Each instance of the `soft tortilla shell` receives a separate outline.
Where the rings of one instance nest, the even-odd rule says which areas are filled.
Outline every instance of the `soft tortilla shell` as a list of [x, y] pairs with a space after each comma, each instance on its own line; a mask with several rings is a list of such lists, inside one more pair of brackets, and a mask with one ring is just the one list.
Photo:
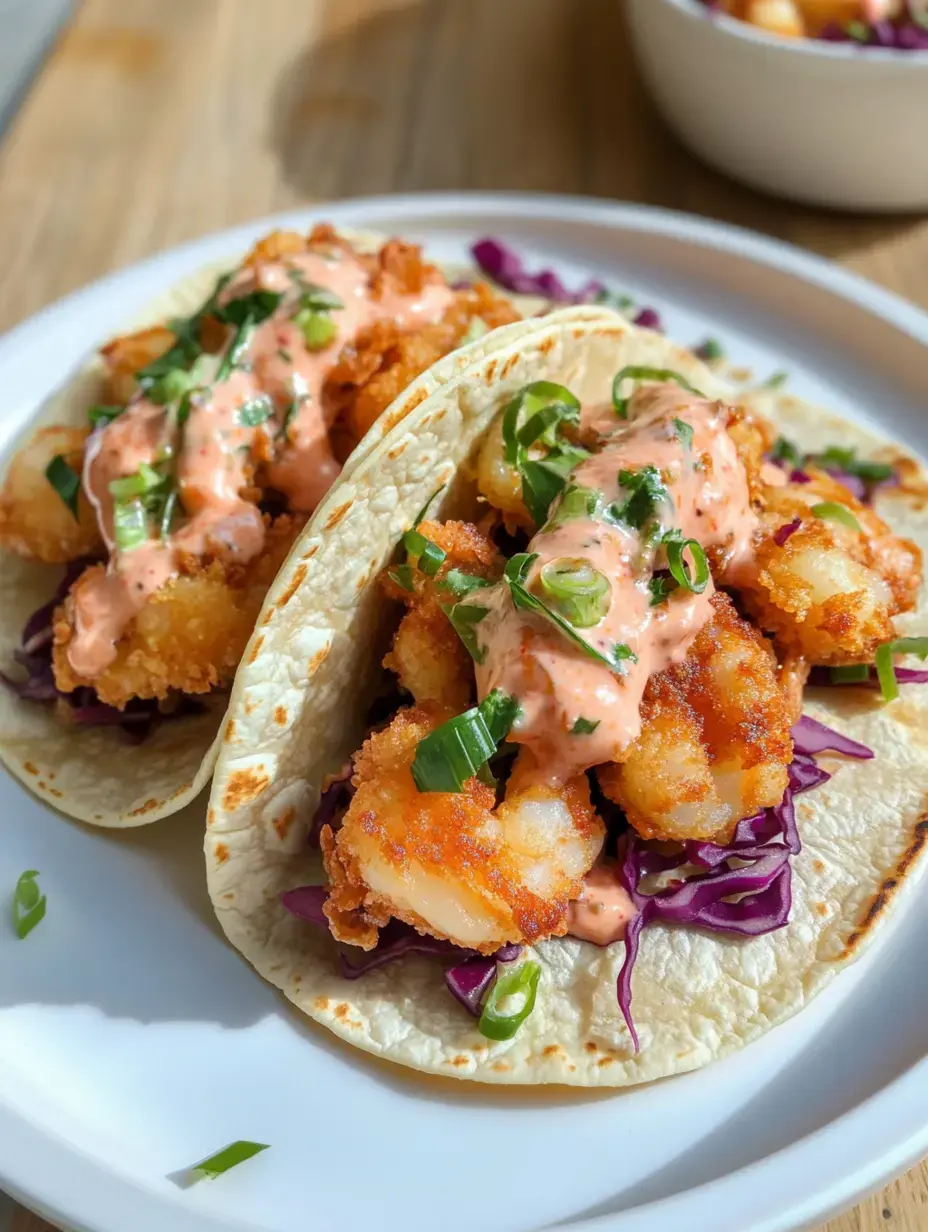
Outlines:
[[[875, 926], [897, 908], [922, 868], [928, 793], [928, 689], [913, 687], [888, 708], [873, 691], [834, 688], [808, 699], [807, 712], [870, 745], [878, 756], [869, 764], [822, 756], [834, 778], [797, 804], [804, 849], [794, 863], [794, 907], [788, 928], [746, 943], [692, 929], [652, 927], [645, 933], [632, 989], [641, 1049], [636, 1055], [616, 1003], [616, 978], [625, 952], [621, 943], [605, 950], [568, 938], [535, 947], [544, 970], [536, 1009], [512, 1041], [491, 1043], [447, 992], [437, 962], [415, 957], [350, 982], [339, 976], [336, 946], [328, 936], [289, 915], [279, 903], [282, 890], [324, 879], [305, 839], [322, 780], [357, 747], [383, 644], [394, 619], [375, 582], [402, 533], [434, 489], [467, 471], [460, 466], [495, 415], [520, 385], [540, 377], [564, 383], [585, 401], [607, 398], [613, 373], [626, 363], [683, 370], [703, 392], [718, 395], [727, 390], [698, 360], [665, 340], [614, 320], [547, 326], [473, 365], [420, 405], [414, 417], [384, 438], [329, 497], [274, 588], [235, 684], [208, 811], [206, 854], [210, 894], [231, 943], [300, 1009], [361, 1049], [420, 1070], [489, 1082], [623, 1086], [691, 1070], [734, 1050], [795, 1013], [871, 940]], [[892, 452], [871, 434], [788, 397], [760, 393], [764, 411], [810, 449], [838, 440], [869, 455]], [[885, 495], [879, 508], [896, 529], [928, 548], [928, 515], [925, 498], [914, 491]], [[900, 622], [907, 632], [928, 632], [923, 611]]]
[[[61, 722], [53, 708], [22, 701], [0, 686], [0, 758], [10, 772], [40, 798], [73, 818], [107, 827], [127, 827], [149, 823], [178, 810], [201, 791], [210, 778], [217, 751], [213, 745], [225, 710], [225, 696], [208, 697], [206, 713], [159, 725], [141, 745], [131, 746], [118, 728], [81, 728]], [[435, 389], [477, 357], [488, 354], [536, 326], [528, 321], [503, 327], [445, 357], [420, 377], [392, 404], [347, 461], [342, 475], [346, 478], [377, 445], [385, 433], [408, 417]], [[0, 551], [0, 664], [9, 665], [27, 617], [50, 598], [59, 580], [60, 569], [25, 561], [11, 553]], [[104, 371], [98, 356], [93, 358], [45, 403], [12, 448], [6, 466], [38, 427], [48, 423], [85, 426], [87, 408], [102, 399]], [[159, 296], [127, 327], [134, 330], [194, 312], [210, 293], [218, 275], [235, 264], [235, 259], [212, 263]], [[386, 238], [369, 232], [343, 232], [360, 251], [376, 251]], [[588, 305], [566, 311], [578, 320], [601, 318], [603, 310]], [[519, 310], [527, 314], [545, 306], [543, 300], [517, 296]]]

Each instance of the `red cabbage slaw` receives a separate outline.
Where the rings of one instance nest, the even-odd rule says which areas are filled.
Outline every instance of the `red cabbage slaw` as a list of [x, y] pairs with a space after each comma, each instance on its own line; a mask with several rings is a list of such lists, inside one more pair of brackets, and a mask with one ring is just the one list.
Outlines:
[[[823, 41], [848, 44], [862, 49], [877, 48], [908, 52], [928, 50], [928, 11], [923, 8], [919, 0], [908, 0], [900, 17], [877, 20], [868, 20], [862, 17], [842, 22], [836, 21], [829, 22], [816, 34], [808, 37]], [[701, 0], [711, 14], [726, 15], [726, 10], [721, 0]]]
[[178, 695], [167, 709], [156, 699], [132, 698], [122, 710], [100, 701], [94, 689], [84, 686], [67, 693], [56, 686], [52, 662], [54, 633], [53, 624], [55, 610], [87, 567], [95, 562], [94, 558], [85, 557], [69, 562], [57, 589], [51, 600], [39, 607], [28, 619], [23, 629], [20, 648], [13, 651], [13, 659], [26, 673], [25, 677], [17, 679], [0, 670], [0, 682], [23, 701], [44, 704], [61, 703], [67, 707], [68, 719], [80, 727], [119, 726], [130, 743], [140, 743], [148, 736], [156, 723], [203, 712], [203, 703], [186, 695]]

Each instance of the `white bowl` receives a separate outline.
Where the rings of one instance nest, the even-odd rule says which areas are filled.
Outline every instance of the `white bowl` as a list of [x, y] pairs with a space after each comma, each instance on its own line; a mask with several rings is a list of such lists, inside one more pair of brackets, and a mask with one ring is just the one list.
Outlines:
[[804, 202], [847, 209], [906, 211], [928, 209], [928, 51], [861, 49], [851, 44], [779, 37], [727, 16], [709, 13], [700, 0], [628, 0], [631, 26], [642, 70], [661, 112], [686, 144], [710, 164], [755, 187]]

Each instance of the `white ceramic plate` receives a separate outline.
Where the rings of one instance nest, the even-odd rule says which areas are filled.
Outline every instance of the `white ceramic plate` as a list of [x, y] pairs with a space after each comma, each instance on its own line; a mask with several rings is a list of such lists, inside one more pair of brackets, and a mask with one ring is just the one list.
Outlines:
[[[0, 1185], [62, 1224], [95, 1232], [286, 1232], [369, 1227], [388, 1232], [526, 1232], [551, 1226], [645, 1232], [766, 1232], [803, 1227], [856, 1199], [928, 1151], [928, 968], [923, 960], [928, 901], [917, 898], [862, 962], [838, 979], [806, 1012], [732, 1058], [694, 1074], [618, 1094], [501, 1090], [418, 1079], [346, 1048], [300, 1018], [223, 943], [202, 886], [202, 804], [150, 828], [120, 834], [96, 832], [61, 819], [0, 776], [0, 890], [11, 890], [21, 870], [37, 867], [48, 899], [47, 920], [22, 944], [0, 920]], [[39, 402], [95, 342], [120, 326], [148, 297], [202, 262], [234, 253], [272, 225], [305, 225], [315, 217], [415, 236], [442, 258], [461, 258], [469, 240], [491, 232], [578, 281], [592, 272], [661, 309], [673, 336], [691, 343], [713, 334], [759, 373], [789, 368], [797, 392], [881, 425], [928, 456], [928, 317], [860, 279], [776, 242], [681, 215], [565, 198], [444, 195], [360, 201], [264, 220], [165, 253], [64, 300], [0, 340], [0, 446], [8, 441]], [[273, 1148], [222, 1178], [183, 1191], [168, 1176], [239, 1137], [265, 1142]]]

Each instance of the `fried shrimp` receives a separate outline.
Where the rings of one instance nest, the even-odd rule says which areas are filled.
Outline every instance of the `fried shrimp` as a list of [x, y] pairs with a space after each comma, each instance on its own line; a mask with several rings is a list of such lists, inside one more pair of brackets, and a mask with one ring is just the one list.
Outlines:
[[593, 864], [604, 842], [604, 827], [591, 806], [586, 776], [579, 776], [557, 789], [540, 782], [525, 764], [515, 771], [505, 801], [497, 807], [494, 790], [472, 777], [460, 793], [419, 793], [410, 769], [419, 742], [455, 712], [432, 702], [422, 706], [400, 712], [386, 729], [371, 736], [355, 759], [355, 795], [336, 836], [328, 825], [321, 831], [324, 862], [332, 886], [325, 908], [333, 934], [340, 940], [371, 950], [377, 942], [379, 928], [395, 917], [423, 932], [490, 955], [504, 943], [529, 943], [566, 933], [568, 903], [580, 893], [583, 876]]
[[[456, 291], [452, 302], [439, 322], [411, 329], [390, 321], [378, 321], [344, 349], [326, 382], [324, 396], [334, 418], [340, 418], [347, 427], [353, 442], [360, 440], [390, 403], [405, 390], [414, 379], [439, 359], [461, 344], [470, 326], [478, 318], [490, 329], [518, 320], [519, 316], [508, 301], [496, 296], [487, 284], [479, 283], [474, 286]], [[407, 273], [404, 285], [408, 285], [411, 274]]]
[[405, 590], [385, 574], [382, 582], [388, 595], [405, 603], [408, 609], [398, 628], [391, 651], [384, 659], [384, 666], [396, 673], [402, 686], [420, 703], [428, 700], [439, 701], [460, 711], [470, 704], [474, 688], [473, 664], [469, 654], [454, 629], [442, 605], [453, 601], [453, 596], [441, 586], [451, 568], [492, 581], [500, 575], [503, 563], [497, 548], [471, 523], [450, 521], [445, 523], [424, 522], [417, 529], [447, 554], [435, 578], [429, 578], [416, 568], [412, 574], [413, 592]]
[[492, 507], [502, 512], [505, 525], [510, 530], [524, 529], [530, 531], [534, 529], [534, 524], [523, 502], [521, 475], [516, 466], [506, 461], [502, 433], [502, 419], [498, 416], [487, 433], [477, 459], [476, 478], [479, 491]]
[[[921, 555], [915, 543], [895, 535], [873, 509], [856, 500], [839, 481], [821, 471], [809, 469], [810, 481], [765, 488], [761, 513], [762, 531], [756, 547], [756, 560], [747, 578], [734, 581], [749, 611], [783, 648], [793, 651], [818, 664], [837, 665], [872, 661], [877, 647], [894, 636], [893, 616], [912, 607], [921, 577]], [[859, 526], [858, 530], [824, 511], [812, 512], [818, 505], [840, 505]], [[786, 528], [798, 520], [799, 526], [787, 533]]]
[[[231, 682], [258, 617], [266, 592], [302, 525], [301, 520], [284, 515], [271, 524], [262, 554], [245, 566], [225, 566], [217, 561], [206, 564], [191, 560], [187, 572], [179, 574], [150, 596], [119, 641], [116, 656], [103, 672], [87, 680], [72, 669], [67, 652], [74, 630], [74, 600], [70, 595], [55, 613], [53, 665], [57, 687], [67, 693], [80, 686], [93, 686], [102, 702], [122, 709], [133, 697], [163, 699], [175, 690], [194, 695]], [[70, 593], [104, 570], [102, 564], [86, 570]]]
[[729, 842], [738, 820], [781, 801], [787, 782], [787, 767], [793, 755], [789, 722], [772, 652], [762, 636], [737, 614], [728, 596], [718, 592], [712, 599], [713, 618], [698, 635], [685, 661], [650, 678], [641, 707], [642, 731], [621, 763], [599, 768], [597, 774], [604, 793], [624, 809], [631, 824], [644, 838], [681, 841], [691, 839]]
[[40, 429], [16, 456], [15, 464], [10, 467], [0, 494], [0, 546], [23, 557], [49, 564], [64, 563], [103, 550], [95, 514], [83, 490], [78, 495], [78, 518], [50, 485], [46, 475], [46, 467], [59, 454], [78, 475], [81, 469], [83, 449], [88, 433], [85, 429], [60, 426], [50, 426]]

